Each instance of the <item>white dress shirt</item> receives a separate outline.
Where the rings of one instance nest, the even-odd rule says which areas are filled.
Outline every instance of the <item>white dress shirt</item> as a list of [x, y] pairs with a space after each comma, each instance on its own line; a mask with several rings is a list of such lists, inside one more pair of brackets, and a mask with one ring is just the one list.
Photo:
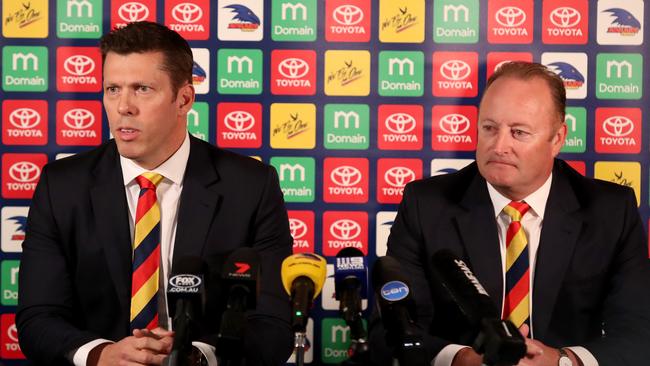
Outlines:
[[[135, 178], [145, 172], [153, 172], [161, 175], [165, 178], [160, 182], [156, 189], [157, 200], [161, 211], [160, 219], [161, 231], [161, 261], [160, 276], [164, 279], [168, 279], [171, 268], [177, 225], [177, 218], [180, 198], [183, 187], [183, 180], [190, 152], [190, 145], [189, 134], [186, 134], [184, 141], [177, 151], [161, 165], [151, 170], [144, 169], [138, 165], [133, 160], [120, 156], [120, 161], [129, 211], [129, 220], [131, 239], [133, 241], [137, 203], [140, 188]], [[97, 339], [82, 346], [74, 353], [73, 362], [75, 366], [85, 366], [90, 351], [97, 345], [111, 341], [104, 339]], [[200, 342], [191, 343], [204, 354], [210, 366], [217, 366], [214, 346]], [[172, 322], [166, 311], [158, 317], [164, 316], [167, 320], [160, 323], [168, 325], [168, 329], [172, 330]], [[158, 291], [166, 292], [167, 280], [161, 281], [164, 287]], [[163, 307], [167, 310], [167, 304]]]
[[[523, 200], [531, 207], [521, 220], [521, 224], [526, 234], [528, 241], [530, 273], [530, 289], [529, 298], [530, 330], [529, 337], [534, 339], [533, 316], [533, 288], [537, 249], [538, 251], [546, 204], [550, 191], [552, 179], [552, 173], [542, 186]], [[503, 210], [512, 200], [499, 193], [491, 184], [487, 183], [488, 192], [493, 205], [495, 218], [497, 222], [500, 247], [501, 263], [505, 266], [506, 244], [506, 232], [511, 220]], [[450, 366], [457, 352], [468, 346], [451, 344], [442, 349], [430, 364], [436, 366]], [[572, 350], [585, 366], [598, 366], [598, 362], [588, 350], [579, 346], [566, 347]], [[505, 267], [502, 271], [503, 291], [501, 295], [503, 305], [505, 297]]]

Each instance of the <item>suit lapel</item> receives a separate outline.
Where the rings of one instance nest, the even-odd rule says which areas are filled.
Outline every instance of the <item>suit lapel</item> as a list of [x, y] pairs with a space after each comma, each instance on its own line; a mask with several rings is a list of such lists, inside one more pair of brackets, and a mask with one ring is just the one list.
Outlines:
[[218, 174], [211, 158], [209, 149], [190, 135], [191, 146], [181, 194], [173, 259], [174, 264], [184, 256], [200, 256], [204, 246], [219, 203], [222, 195], [217, 191]]
[[127, 309], [130, 305], [131, 280], [130, 276], [132, 257], [130, 233], [129, 228], [128, 209], [120, 164], [115, 144], [113, 142], [97, 165], [94, 171], [95, 183], [90, 193], [96, 229], [98, 235], [97, 239], [103, 247], [106, 257], [107, 265], [122, 307]]
[[456, 220], [462, 240], [468, 255], [474, 273], [486, 289], [497, 306], [501, 308], [503, 286], [501, 257], [496, 223], [494, 215], [494, 211], [484, 179], [477, 173], [467, 190], [460, 203], [465, 210], [456, 216]]
[[533, 296], [533, 330], [535, 338], [544, 338], [556, 303], [559, 290], [572, 256], [583, 221], [575, 213], [580, 207], [574, 192], [562, 170], [557, 168], [557, 162], [554, 170], [553, 181], [546, 207], [537, 255], [534, 277]]

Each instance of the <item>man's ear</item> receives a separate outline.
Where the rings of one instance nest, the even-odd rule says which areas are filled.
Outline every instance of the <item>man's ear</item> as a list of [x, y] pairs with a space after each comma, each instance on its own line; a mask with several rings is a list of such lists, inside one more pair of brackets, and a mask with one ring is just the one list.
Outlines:
[[180, 114], [187, 114], [192, 107], [195, 100], [195, 91], [193, 85], [188, 83], [180, 88], [177, 94], [176, 102], [178, 106]]

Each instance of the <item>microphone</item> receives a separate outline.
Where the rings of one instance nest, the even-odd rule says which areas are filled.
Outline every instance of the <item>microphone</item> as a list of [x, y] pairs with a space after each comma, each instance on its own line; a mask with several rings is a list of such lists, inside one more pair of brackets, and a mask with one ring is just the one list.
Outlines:
[[310, 253], [298, 253], [285, 258], [281, 267], [281, 276], [283, 285], [290, 297], [292, 311], [291, 325], [294, 332], [294, 343], [296, 351], [296, 365], [300, 366], [304, 365], [304, 356], [306, 340], [306, 327], [308, 320], [308, 313], [313, 301], [321, 291], [327, 275], [326, 260], [322, 257], [318, 255]]
[[408, 281], [404, 275], [397, 260], [391, 257], [385, 256], [376, 260], [372, 270], [372, 283], [376, 296], [379, 313], [386, 331], [387, 344], [396, 348], [394, 353], [400, 365], [429, 365], [423, 343], [422, 331], [418, 328], [413, 319], [416, 318], [416, 309]]
[[218, 337], [220, 356], [225, 360], [236, 360], [242, 357], [243, 341], [246, 331], [246, 311], [255, 309], [259, 288], [258, 278], [260, 270], [260, 261], [258, 253], [253, 248], [243, 247], [237, 249], [230, 254], [223, 266], [221, 280], [223, 288], [223, 293], [227, 295], [224, 311], [222, 315]]
[[171, 353], [168, 357], [168, 365], [172, 366], [185, 365], [191, 352], [191, 341], [197, 330], [199, 320], [203, 313], [204, 299], [205, 295], [203, 277], [203, 262], [200, 258], [188, 256], [178, 259], [168, 282], [167, 291], [168, 309], [169, 315], [172, 319], [173, 330], [175, 331], [174, 340]]
[[362, 315], [362, 298], [367, 298], [367, 265], [366, 258], [360, 250], [352, 247], [348, 247], [339, 251], [336, 256], [336, 263], [334, 268], [335, 286], [335, 293], [336, 299], [340, 301], [339, 312], [350, 328], [350, 333], [352, 341], [348, 353], [351, 362], [358, 359], [361, 364], [367, 364], [367, 362], [363, 362], [368, 350], [367, 339], [367, 333], [363, 326]]
[[326, 260], [322, 257], [316, 254], [310, 253], [298, 253], [285, 258], [282, 263], [281, 270], [282, 283], [286, 291], [290, 296], [291, 300], [292, 314], [292, 327], [295, 332], [305, 332], [308, 319], [308, 313], [314, 299], [320, 294], [327, 275]]
[[432, 268], [433, 282], [439, 284], [439, 289], [446, 295], [451, 298], [462, 314], [476, 338], [472, 347], [477, 353], [482, 354], [484, 363], [488, 365], [515, 365], [526, 353], [525, 340], [511, 321], [500, 319], [500, 313], [486, 291], [464, 261], [460, 259], [451, 251], [447, 249], [443, 249], [436, 252], [432, 257]]

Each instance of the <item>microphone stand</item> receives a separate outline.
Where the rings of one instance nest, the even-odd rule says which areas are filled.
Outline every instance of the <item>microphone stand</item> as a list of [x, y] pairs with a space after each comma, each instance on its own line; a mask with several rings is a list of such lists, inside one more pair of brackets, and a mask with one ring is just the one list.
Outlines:
[[296, 366], [304, 366], [304, 358], [306, 339], [306, 332], [296, 331], [294, 339], [294, 344], [296, 355]]
[[369, 364], [369, 346], [367, 340], [367, 333], [363, 325], [362, 317], [361, 300], [359, 293], [357, 291], [350, 293], [344, 292], [340, 300], [340, 312], [347, 325], [350, 327], [351, 343], [348, 352], [349, 358], [341, 363], [340, 366], [361, 366]]
[[300, 276], [293, 281], [291, 294], [292, 310], [292, 328], [295, 332], [294, 339], [294, 344], [296, 355], [296, 366], [304, 366], [304, 358], [306, 339], [306, 328], [308, 320], [308, 310], [311, 305], [314, 294], [314, 283], [307, 276]]

